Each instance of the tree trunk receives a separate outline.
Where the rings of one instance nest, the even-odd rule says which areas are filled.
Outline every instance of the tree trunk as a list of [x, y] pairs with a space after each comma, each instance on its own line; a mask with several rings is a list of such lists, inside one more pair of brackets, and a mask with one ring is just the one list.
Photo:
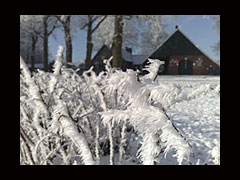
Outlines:
[[35, 68], [35, 51], [37, 39], [36, 37], [32, 36], [32, 40], [31, 53], [31, 68], [33, 72]]
[[47, 22], [47, 18], [45, 15], [43, 20], [44, 32], [43, 43], [44, 59], [44, 69], [47, 73], [48, 69], [48, 29], [47, 31], [48, 27]]
[[92, 35], [100, 25], [107, 17], [107, 15], [104, 16], [100, 21], [96, 23], [94, 28], [92, 27], [94, 22], [95, 21], [100, 17], [98, 16], [93, 17], [95, 16], [93, 15], [88, 15], [88, 23], [87, 23], [81, 28], [79, 29], [85, 29], [83, 28], [87, 27], [87, 46], [86, 53], [85, 66], [87, 71], [90, 68], [91, 64], [91, 58], [93, 46], [92, 39]]
[[67, 63], [72, 63], [72, 43], [70, 31], [70, 20], [71, 16], [68, 16], [64, 25], [65, 40], [66, 44], [66, 67], [70, 67], [72, 66]]
[[87, 71], [90, 68], [91, 64], [90, 65], [91, 60], [92, 48], [93, 48], [92, 39], [92, 16], [89, 15], [88, 18], [89, 16], [89, 20], [87, 32], [87, 45], [86, 56], [85, 65]]
[[116, 15], [115, 18], [114, 33], [113, 42], [113, 46], [112, 51], [113, 59], [112, 66], [114, 67], [118, 67], [123, 68], [122, 50], [122, 41], [123, 25], [123, 19], [122, 15]]
[[87, 70], [91, 67], [91, 57], [93, 46], [92, 42], [87, 42], [87, 51], [85, 63], [86, 67], [86, 71]]

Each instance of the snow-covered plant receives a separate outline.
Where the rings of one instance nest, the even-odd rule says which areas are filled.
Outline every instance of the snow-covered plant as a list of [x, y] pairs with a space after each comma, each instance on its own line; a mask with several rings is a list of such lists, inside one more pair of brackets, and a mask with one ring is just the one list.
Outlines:
[[[84, 79], [80, 78], [72, 69], [68, 69], [63, 66], [63, 47], [60, 45], [54, 66], [53, 73], [44, 72], [39, 70], [35, 73], [31, 73], [20, 56], [20, 67], [21, 71], [20, 78], [20, 124], [21, 132], [20, 136], [21, 142], [21, 156], [22, 164], [51, 164], [55, 163], [66, 164], [72, 164], [73, 159], [80, 156], [84, 164], [96, 164], [90, 148], [95, 143], [90, 141], [90, 140], [95, 138], [90, 136], [93, 129], [90, 124], [89, 120], [85, 118], [91, 113], [94, 115], [94, 110], [89, 100], [87, 101], [89, 95], [86, 84], [84, 86]], [[83, 130], [78, 131], [79, 128]]]
[[[116, 164], [114, 156], [119, 155], [118, 161], [121, 165], [129, 155], [145, 164], [156, 164], [159, 160], [159, 154], [162, 152], [166, 153], [171, 150], [175, 151], [175, 156], [180, 164], [189, 162], [191, 147], [184, 137], [180, 133], [166, 114], [166, 109], [171, 105], [183, 99], [180, 88], [154, 81], [160, 65], [163, 63], [158, 60], [149, 60], [150, 64], [146, 68], [150, 73], [140, 78], [137, 77], [137, 72], [129, 69], [125, 72], [111, 68], [110, 62], [112, 58], [104, 61], [106, 65], [106, 71], [96, 75], [91, 67], [80, 76], [73, 70], [63, 65], [63, 53], [64, 49], [61, 45], [57, 54], [56, 59], [52, 73], [39, 70], [35, 72], [31, 73], [20, 56], [20, 66], [21, 70], [20, 79], [20, 164], [35, 164], [39, 165], [56, 164], [94, 164], [98, 165], [102, 163], [102, 156], [109, 155], [109, 161], [111, 165]], [[131, 141], [132, 137], [138, 137], [137, 143], [139, 147], [135, 155], [131, 153], [128, 146]]]
[[[153, 87], [158, 85], [154, 83], [149, 81], [149, 79], [154, 79], [161, 62], [150, 60], [150, 63], [156, 63], [148, 67], [154, 72], [141, 79], [144, 81], [140, 82], [137, 79], [136, 72], [129, 69], [125, 72], [116, 69], [114, 73], [108, 73], [108, 76], [102, 81], [104, 93], [108, 95], [112, 94], [116, 91], [118, 92], [118, 96], [121, 96], [123, 101], [127, 103], [118, 110], [114, 109], [108, 109], [100, 113], [102, 121], [105, 126], [110, 122], [119, 125], [121, 121], [127, 121], [130, 123], [143, 139], [141, 148], [139, 150], [139, 156], [143, 163], [144, 164], [153, 164], [158, 161], [157, 157], [160, 152], [161, 148], [165, 148], [164, 152], [167, 153], [170, 149], [174, 149], [176, 152], [176, 156], [180, 165], [185, 157], [188, 162], [190, 156], [191, 150], [190, 146], [185, 140], [173, 126], [171, 122], [161, 108], [153, 105], [151, 101], [158, 100], [153, 98], [157, 95], [151, 95]], [[165, 91], [161, 92], [161, 88], [159, 91], [154, 91], [155, 94], [159, 94], [160, 97], [162, 93], [166, 93]], [[157, 68], [157, 70], [153, 68]]]
[[155, 59], [155, 60], [148, 58], [148, 60], [150, 64], [146, 65], [145, 69], [144, 67], [143, 70], [147, 70], [148, 71], [148, 75], [147, 73], [144, 77], [143, 75], [143, 80], [151, 79], [149, 80], [154, 81], [156, 78], [158, 74], [159, 67], [166, 62], [162, 61], [160, 61]]

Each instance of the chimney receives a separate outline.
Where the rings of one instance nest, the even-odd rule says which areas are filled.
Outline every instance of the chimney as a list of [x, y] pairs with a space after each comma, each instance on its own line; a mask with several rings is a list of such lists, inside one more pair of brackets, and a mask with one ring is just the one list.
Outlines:
[[129, 51], [132, 55], [132, 48], [129, 48]]
[[132, 53], [132, 48], [126, 47], [125, 46], [125, 50], [130, 53]]
[[175, 29], [178, 29], [178, 25], [177, 26], [176, 24]]

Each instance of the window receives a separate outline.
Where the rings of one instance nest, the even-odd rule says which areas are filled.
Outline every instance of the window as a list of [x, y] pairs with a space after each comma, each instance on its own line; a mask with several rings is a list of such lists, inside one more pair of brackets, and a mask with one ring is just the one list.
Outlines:
[[176, 64], [176, 60], [172, 59], [169, 61], [169, 65], [171, 66], [175, 66]]
[[102, 55], [101, 58], [101, 60], [105, 60], [106, 56], [105, 58], [105, 55]]
[[203, 60], [201, 58], [197, 58], [199, 59], [195, 62], [198, 64], [196, 65], [200, 67], [201, 65], [202, 67]]
[[97, 66], [99, 66], [100, 62], [99, 64], [99, 61], [96, 61], [94, 64]]

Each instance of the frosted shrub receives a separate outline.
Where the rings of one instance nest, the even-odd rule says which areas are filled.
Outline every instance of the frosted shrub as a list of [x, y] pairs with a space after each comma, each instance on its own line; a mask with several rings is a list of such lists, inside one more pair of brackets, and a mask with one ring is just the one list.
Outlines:
[[[184, 158], [189, 161], [191, 150], [190, 146], [173, 126], [171, 122], [161, 108], [154, 106], [153, 102], [157, 101], [160, 105], [160, 107], [164, 107], [168, 106], [175, 100], [165, 101], [161, 99], [169, 99], [169, 92], [171, 97], [172, 90], [177, 91], [177, 88], [157, 86], [159, 85], [153, 82], [156, 76], [157, 71], [153, 67], [158, 69], [161, 63], [157, 61], [150, 60], [151, 63], [157, 62], [155, 65], [149, 66], [151, 71], [155, 73], [142, 78], [140, 83], [137, 79], [136, 72], [132, 70], [128, 70], [125, 72], [116, 69], [114, 73], [108, 73], [102, 81], [104, 94], [109, 95], [117, 91], [122, 100], [121, 108], [115, 109], [108, 109], [105, 111], [98, 113], [101, 115], [103, 124], [106, 126], [109, 122], [118, 124], [122, 121], [127, 121], [130, 123], [143, 139], [141, 143], [142, 145], [139, 151], [138, 157], [142, 160], [143, 164], [153, 164], [158, 161], [157, 157], [160, 152], [161, 148], [165, 148], [164, 152], [167, 153], [171, 149], [175, 149], [177, 159], [180, 165], [182, 163]], [[158, 91], [157, 91], [153, 88], [158, 88]]]
[[[20, 80], [20, 164], [40, 165], [57, 164], [82, 164], [97, 165], [101, 164], [102, 156], [109, 154], [109, 161], [111, 165], [116, 164], [113, 159], [117, 152], [119, 156], [118, 160], [120, 165], [125, 159], [125, 155], [129, 155], [140, 160], [144, 164], [156, 164], [159, 160], [158, 155], [162, 152], [166, 153], [170, 150], [174, 151], [179, 164], [190, 161], [191, 146], [178, 131], [167, 115], [165, 110], [173, 104], [183, 99], [180, 95], [181, 90], [176, 86], [167, 85], [155, 82], [158, 69], [162, 62], [158, 60], [149, 60], [150, 64], [147, 67], [148, 74], [138, 79], [135, 71], [129, 69], [125, 72], [111, 68], [110, 62], [112, 58], [104, 61], [106, 65], [106, 71], [101, 73], [97, 76], [91, 68], [80, 76], [73, 70], [63, 66], [63, 47], [60, 46], [56, 58], [52, 73], [39, 70], [35, 73], [31, 73], [20, 56], [20, 67], [21, 69]], [[137, 154], [132, 154], [128, 147], [130, 143], [132, 134], [139, 137], [139, 141], [140, 145]]]
[[93, 143], [89, 144], [87, 139], [91, 131], [89, 123], [85, 117], [87, 113], [93, 112], [93, 108], [85, 109], [88, 103], [83, 100], [85, 95], [81, 95], [87, 91], [85, 86], [80, 87], [79, 84], [84, 84], [84, 80], [79, 77], [73, 70], [63, 67], [63, 60], [62, 56], [63, 52], [63, 47], [60, 46], [59, 49], [54, 66], [54, 73], [48, 73], [38, 70], [38, 72], [31, 74], [23, 60], [20, 57], [20, 67], [22, 71], [20, 75], [20, 126], [21, 130], [20, 135], [20, 140], [21, 158], [22, 164], [53, 164], [57, 159], [59, 164], [72, 164], [74, 159], [80, 156], [84, 164], [95, 164], [92, 154], [89, 148]]

